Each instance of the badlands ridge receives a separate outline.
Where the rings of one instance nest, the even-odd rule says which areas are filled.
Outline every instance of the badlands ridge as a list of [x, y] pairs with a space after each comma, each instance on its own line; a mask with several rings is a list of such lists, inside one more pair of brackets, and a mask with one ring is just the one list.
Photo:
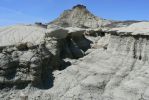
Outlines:
[[76, 5], [71, 10], [67, 10], [62, 13], [59, 18], [47, 24], [37, 23], [33, 25], [17, 25], [6, 27], [1, 27], [0, 30], [0, 100], [149, 100], [149, 22], [135, 21], [118, 21], [108, 20], [94, 16], [93, 14], [89, 12], [85, 6], [81, 5]]

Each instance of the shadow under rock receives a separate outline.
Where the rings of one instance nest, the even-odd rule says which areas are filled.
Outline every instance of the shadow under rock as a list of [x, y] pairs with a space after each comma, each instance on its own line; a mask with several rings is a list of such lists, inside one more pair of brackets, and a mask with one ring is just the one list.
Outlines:
[[[43, 71], [41, 78], [41, 82], [42, 82], [40, 86], [36, 87], [42, 89], [47, 89], [52, 88], [54, 84], [54, 80], [55, 78], [53, 74], [53, 71], [55, 70], [51, 69], [44, 69], [44, 73]], [[60, 69], [56, 69], [60, 71], [65, 69], [66, 68], [72, 64], [68, 61], [66, 62], [63, 60], [61, 60], [61, 64], [59, 68]], [[42, 68], [42, 70], [43, 70], [43, 69]]]

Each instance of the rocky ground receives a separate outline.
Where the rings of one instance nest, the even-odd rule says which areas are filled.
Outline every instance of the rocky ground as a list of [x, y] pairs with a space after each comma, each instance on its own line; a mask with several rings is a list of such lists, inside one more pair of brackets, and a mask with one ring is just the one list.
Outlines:
[[132, 21], [116, 22], [96, 17], [87, 10], [85, 6], [81, 5], [77, 5], [72, 8], [72, 10], [65, 11], [59, 18], [47, 25], [43, 25], [39, 23], [35, 25], [20, 25], [0, 28], [0, 95], [0, 100], [149, 100], [149, 27], [149, 22]]

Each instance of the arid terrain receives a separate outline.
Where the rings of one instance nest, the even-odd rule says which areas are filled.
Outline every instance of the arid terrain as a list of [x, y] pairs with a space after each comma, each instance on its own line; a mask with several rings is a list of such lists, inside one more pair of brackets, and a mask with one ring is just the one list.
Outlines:
[[94, 15], [83, 5], [75, 5], [72, 9], [66, 10], [55, 20], [46, 24], [39, 23], [28, 25], [24, 24], [5, 27], [0, 27], [0, 100], [149, 100], [149, 22], [145, 21], [137, 21], [133, 20], [121, 21], [110, 20], [98, 17]]

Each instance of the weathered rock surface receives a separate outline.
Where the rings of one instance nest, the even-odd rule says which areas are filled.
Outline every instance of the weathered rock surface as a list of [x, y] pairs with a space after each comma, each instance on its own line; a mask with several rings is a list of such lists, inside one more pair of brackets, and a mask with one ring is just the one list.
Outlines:
[[111, 21], [110, 20], [106, 20], [101, 18], [99, 18], [95, 16], [91, 13], [89, 12], [85, 6], [81, 5], [76, 5], [78, 6], [74, 6], [71, 10], [65, 10], [61, 15], [61, 16], [49, 24], [51, 24], [58, 25], [64, 27], [74, 27], [89, 28], [97, 28], [103, 26], [104, 26], [111, 23]]
[[149, 25], [149, 22], [138, 22], [140, 23], [136, 23], [129, 26], [124, 27], [116, 28], [111, 29], [111, 31], [118, 31], [116, 32], [122, 34], [126, 34], [139, 35], [149, 35], [149, 27], [148, 29]]
[[5, 27], [1, 28], [0, 31], [0, 46], [13, 45], [18, 43], [29, 42], [36, 44], [39, 44], [44, 38], [44, 36], [46, 29], [44, 28], [32, 25], [13, 25], [15, 26]]
[[113, 21], [109, 24], [105, 25], [105, 27], [112, 28], [121, 27], [128, 26], [135, 23], [141, 22], [142, 21], [131, 20], [128, 20], [124, 21]]
[[40, 88], [44, 88], [47, 83], [49, 77], [53, 70], [60, 70], [66, 67], [65, 63], [66, 64], [68, 64], [63, 61], [64, 58], [69, 58], [76, 59], [84, 56], [86, 51], [90, 48], [91, 41], [86, 38], [85, 38], [84, 34], [85, 30], [82, 30], [78, 28], [66, 28], [68, 29], [59, 28], [55, 27], [55, 29], [48, 29], [44, 35], [42, 40], [40, 40], [40, 43], [34, 45], [32, 41], [26, 42], [19, 42], [15, 45], [7, 46], [3, 46], [1, 47], [0, 58], [0, 67], [1, 75], [0, 73], [1, 79], [1, 88], [4, 88], [8, 86], [6, 85], [10, 85], [7, 87], [12, 87], [16, 85], [24, 84], [26, 84], [20, 87], [23, 88], [27, 85], [31, 84], [36, 87]]
[[[148, 96], [149, 94], [147, 93], [149, 85], [148, 82], [148, 65], [149, 67], [148, 58], [148, 41], [149, 43], [148, 38], [144, 37], [136, 38], [132, 36], [116, 36], [112, 35], [114, 36], [110, 36], [109, 43], [107, 49], [107, 50], [102, 49], [97, 49], [93, 50], [90, 54], [85, 57], [79, 62], [75, 65], [73, 65], [63, 71], [59, 72], [55, 72], [55, 77], [56, 75], [54, 87], [47, 92], [46, 96], [49, 97], [48, 96], [52, 97], [52, 100], [56, 99], [59, 100], [85, 100], [138, 100], [142, 99], [145, 100], [149, 100]], [[63, 81], [63, 83], [59, 82]]]
[[[140, 22], [138, 23], [134, 23], [129, 25], [111, 28], [110, 27], [106, 28], [108, 29], [99, 27], [95, 29], [90, 23], [89, 26], [90, 28], [81, 28], [77, 23], [75, 27], [61, 27], [64, 25], [58, 23], [58, 26], [52, 24], [48, 26], [48, 29], [35, 26], [19, 26], [22, 28], [21, 30], [28, 32], [31, 34], [35, 32], [34, 28], [39, 28], [36, 30], [41, 33], [36, 34], [38, 37], [42, 36], [42, 39], [36, 39], [39, 40], [36, 44], [30, 39], [28, 40], [25, 36], [24, 39], [26, 41], [17, 41], [11, 44], [4, 42], [1, 44], [0, 51], [0, 100], [149, 100], [149, 27], [149, 22]], [[5, 33], [13, 39], [11, 35], [14, 31], [21, 37], [25, 35], [19, 34], [18, 27], [10, 31], [9, 28], [2, 29], [1, 27], [0, 32], [3, 36], [3, 42], [7, 37], [3, 34]], [[74, 12], [77, 8], [77, 11], [81, 9], [86, 9], [85, 6], [79, 5], [80, 6], [75, 6], [71, 12]], [[60, 17], [59, 21], [63, 23]], [[44, 31], [44, 33], [38, 30], [38, 29]], [[77, 20], [81, 23], [80, 19]]]

